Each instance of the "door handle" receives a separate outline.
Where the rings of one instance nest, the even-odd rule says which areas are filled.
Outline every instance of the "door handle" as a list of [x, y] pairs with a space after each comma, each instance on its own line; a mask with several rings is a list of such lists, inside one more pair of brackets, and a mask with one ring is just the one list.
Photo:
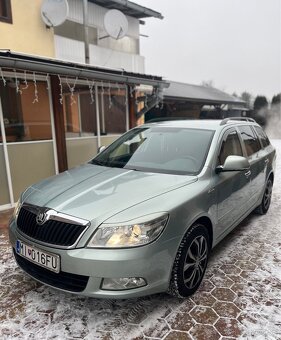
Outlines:
[[246, 172], [245, 171], [245, 176], [248, 177], [251, 175], [251, 171], [250, 170]]
[[268, 158], [263, 161], [265, 162], [263, 163], [268, 164], [269, 160]]

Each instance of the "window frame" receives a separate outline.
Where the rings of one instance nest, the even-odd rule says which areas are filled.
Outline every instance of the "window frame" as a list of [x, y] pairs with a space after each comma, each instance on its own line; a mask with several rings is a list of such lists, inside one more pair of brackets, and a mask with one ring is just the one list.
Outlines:
[[245, 151], [243, 145], [243, 141], [242, 141], [239, 133], [235, 127], [232, 127], [223, 132], [222, 136], [220, 140], [219, 146], [216, 158], [216, 166], [222, 165], [224, 164], [220, 164], [219, 156], [220, 156], [222, 145], [224, 140], [226, 140], [229, 134], [235, 132], [238, 138], [238, 139], [240, 146], [242, 154], [241, 158], [242, 157], [245, 157]]
[[[46, 80], [46, 76], [40, 75], [36, 75], [36, 80], [38, 85], [38, 82], [46, 82], [46, 88], [48, 92], [49, 104], [50, 111], [51, 133], [51, 138], [49, 139], [41, 139], [27, 140], [11, 141], [7, 142], [7, 135], [5, 127], [5, 125], [2, 126], [4, 126], [6, 145], [10, 145], [23, 144], [32, 143], [55, 142], [55, 128], [53, 118], [53, 108], [50, 102], [50, 82], [49, 78], [47, 79]], [[17, 77], [18, 81], [21, 81], [26, 80], [31, 82], [34, 83], [34, 76], [31, 74], [27, 74], [24, 77], [24, 73], [19, 72], [21, 73], [17, 73]], [[10, 71], [4, 71], [3, 69], [3, 76], [6, 78], [10, 78], [15, 79], [15, 73]], [[0, 138], [0, 144], [4, 144], [3, 139], [3, 135], [1, 135], [2, 139], [2, 143]], [[3, 103], [1, 103], [2, 107], [1, 108], [3, 111]]]
[[[259, 151], [263, 149], [262, 145], [252, 125], [246, 124], [242, 125], [238, 125], [236, 128], [240, 137], [241, 142], [243, 146], [245, 152], [245, 156], [246, 158], [250, 158], [254, 155], [258, 153]], [[244, 128], [242, 127], [249, 127], [249, 128], [252, 132], [252, 133], [256, 140], [259, 146], [259, 149], [250, 155], [248, 155], [246, 144], [243, 138], [240, 128]]]
[[0, 1], [2, 1], [5, 7], [6, 7], [7, 15], [8, 16], [0, 16], [0, 22], [8, 23], [11, 24], [13, 23], [12, 14], [11, 4], [11, 0], [1, 0]]
[[[263, 127], [257, 126], [253, 126], [253, 128], [258, 139], [259, 139], [262, 149], [264, 149], [270, 145], [270, 141], [268, 137], [262, 128]], [[266, 141], [267, 144], [265, 146], [263, 140], [258, 132], [258, 129], [260, 129], [261, 133]]]

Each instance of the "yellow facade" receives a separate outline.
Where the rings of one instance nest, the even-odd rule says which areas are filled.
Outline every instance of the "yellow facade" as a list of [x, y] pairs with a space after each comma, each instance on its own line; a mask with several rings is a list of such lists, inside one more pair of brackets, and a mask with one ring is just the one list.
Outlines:
[[12, 16], [12, 24], [3, 22], [0, 21], [0, 49], [9, 49], [15, 52], [51, 57], [55, 57], [54, 44], [54, 34], [52, 28], [47, 28], [41, 18], [41, 8], [42, 0], [11, 0]]

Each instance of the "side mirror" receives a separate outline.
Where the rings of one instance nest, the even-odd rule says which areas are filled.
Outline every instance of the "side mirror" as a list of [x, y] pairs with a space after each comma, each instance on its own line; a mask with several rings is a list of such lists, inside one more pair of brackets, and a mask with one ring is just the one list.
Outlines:
[[228, 156], [225, 161], [224, 165], [222, 167], [221, 165], [216, 168], [216, 173], [224, 172], [237, 171], [242, 171], [247, 170], [250, 168], [250, 164], [248, 160], [244, 157], [240, 156]]
[[98, 149], [98, 153], [100, 153], [106, 149], [106, 146], [100, 146]]

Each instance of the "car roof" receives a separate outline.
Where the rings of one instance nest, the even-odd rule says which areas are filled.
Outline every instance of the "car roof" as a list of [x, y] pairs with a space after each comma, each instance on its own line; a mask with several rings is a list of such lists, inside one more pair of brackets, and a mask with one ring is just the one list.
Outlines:
[[198, 129], [215, 130], [222, 129], [226, 126], [249, 125], [258, 125], [253, 119], [252, 121], [233, 119], [234, 120], [228, 119], [223, 119], [218, 120], [212, 119], [204, 119], [192, 120], [194, 119], [184, 120], [177, 119], [175, 120], [165, 120], [161, 121], [149, 122], [143, 125], [143, 126], [148, 127], [165, 127], [188, 128]]

